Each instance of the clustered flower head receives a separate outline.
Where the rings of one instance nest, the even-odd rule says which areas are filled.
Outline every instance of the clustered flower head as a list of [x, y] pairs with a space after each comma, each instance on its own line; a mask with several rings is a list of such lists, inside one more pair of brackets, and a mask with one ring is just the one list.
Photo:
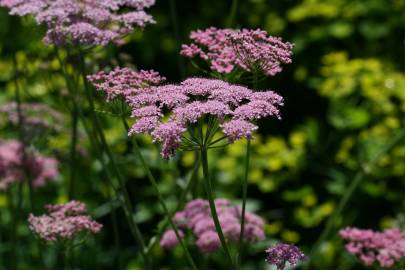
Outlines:
[[[214, 222], [211, 215], [208, 201], [201, 199], [196, 199], [187, 203], [184, 210], [180, 211], [175, 214], [174, 220], [179, 229], [182, 238], [187, 230], [192, 231], [196, 239], [196, 244], [201, 251], [205, 253], [210, 253], [214, 252], [220, 248], [220, 240], [215, 228]], [[241, 226], [241, 209], [231, 205], [229, 201], [225, 199], [216, 199], [215, 202], [217, 208], [219, 220], [226, 240], [235, 242], [239, 241]], [[253, 243], [264, 239], [264, 222], [262, 218], [250, 212], [246, 212], [245, 218], [244, 235], [244, 240]], [[172, 248], [178, 244], [178, 240], [173, 230], [167, 230], [164, 234], [160, 242], [161, 246], [168, 249]]]
[[145, 70], [135, 71], [128, 68], [124, 68], [116, 67], [114, 70], [108, 73], [102, 71], [92, 75], [87, 76], [87, 79], [94, 85], [96, 89], [105, 93], [107, 97], [107, 101], [111, 101], [118, 97], [127, 98], [137, 93], [140, 89], [159, 84], [165, 81], [165, 77], [161, 76], [159, 73], [152, 70]]
[[35, 18], [38, 24], [43, 24], [47, 26], [47, 31], [44, 41], [49, 44], [64, 45], [69, 43], [91, 45], [106, 45], [111, 42], [120, 42], [123, 36], [131, 32], [136, 25], [142, 28], [149, 24], [154, 22], [153, 18], [143, 10], [153, 5], [156, 0], [0, 0], [0, 5], [10, 9], [10, 14], [22, 16], [31, 15]]
[[[63, 115], [59, 112], [44, 104], [38, 103], [22, 103], [20, 109], [21, 107], [21, 112], [24, 119], [24, 128], [28, 134], [32, 134], [32, 130], [43, 129], [47, 129], [60, 130], [63, 128], [63, 124], [65, 120]], [[7, 120], [16, 125], [17, 125], [19, 121], [18, 111], [16, 102], [8, 102], [0, 104], [0, 113], [3, 113], [7, 115]]]
[[29, 221], [29, 226], [32, 232], [36, 234], [38, 237], [47, 242], [54, 243], [52, 242], [71, 240], [78, 236], [79, 234], [84, 233], [96, 234], [100, 232], [103, 225], [95, 221], [89, 216], [87, 214], [87, 208], [84, 203], [77, 201], [71, 201], [65, 204], [48, 205], [46, 206], [48, 214], [47, 215], [37, 216], [30, 214], [28, 221]]
[[55, 180], [59, 174], [58, 167], [58, 162], [56, 159], [44, 156], [39, 153], [31, 151], [25, 151], [25, 159], [24, 156], [23, 145], [19, 142], [15, 140], [8, 140], [6, 141], [0, 141], [0, 190], [6, 190], [12, 183], [24, 181], [28, 176], [34, 188], [43, 187], [47, 182], [47, 180]]
[[245, 71], [251, 72], [258, 69], [267, 75], [272, 76], [282, 71], [281, 65], [291, 63], [293, 44], [287, 42], [283, 42], [281, 38], [270, 36], [265, 31], [258, 29], [257, 30], [243, 29], [238, 30], [232, 29], [219, 29], [213, 27], [203, 30], [191, 31], [190, 38], [194, 42], [188, 45], [182, 45], [181, 55], [191, 58], [197, 56], [210, 63], [211, 69], [220, 73], [231, 73], [237, 67]]
[[387, 229], [382, 232], [378, 232], [371, 230], [364, 230], [356, 228], [346, 228], [339, 231], [340, 236], [347, 241], [346, 250], [350, 253], [356, 256], [367, 266], [370, 266], [377, 261], [381, 267], [391, 268], [399, 261], [405, 257], [405, 233], [403, 233], [398, 229]]
[[[151, 135], [154, 141], [162, 144], [162, 157], [167, 158], [174, 155], [176, 149], [180, 147], [183, 137], [189, 125], [197, 123], [200, 118], [208, 115], [215, 118], [220, 124], [223, 132], [230, 142], [243, 138], [252, 139], [253, 131], [258, 128], [252, 121], [270, 116], [280, 117], [279, 107], [283, 105], [283, 98], [272, 91], [255, 92], [243, 86], [233, 85], [221, 80], [201, 78], [190, 78], [179, 84], [172, 84], [153, 86], [164, 80], [156, 73], [152, 72], [139, 73], [125, 69], [118, 69], [108, 74], [101, 73], [88, 77], [97, 89], [105, 91], [109, 100], [119, 95], [125, 97], [132, 110], [132, 115], [136, 120], [129, 133], [131, 135], [135, 133], [146, 133]], [[143, 84], [149, 86], [142, 88]]]
[[294, 266], [305, 259], [306, 257], [302, 251], [297, 247], [293, 245], [282, 243], [280, 243], [266, 250], [266, 262], [276, 266], [278, 270], [284, 270], [287, 262], [291, 265]]

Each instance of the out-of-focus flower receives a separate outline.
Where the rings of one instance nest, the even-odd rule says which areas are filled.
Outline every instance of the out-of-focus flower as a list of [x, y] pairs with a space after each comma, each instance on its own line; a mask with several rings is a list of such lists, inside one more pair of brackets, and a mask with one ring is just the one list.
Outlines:
[[139, 90], [153, 85], [157, 85], [165, 81], [165, 77], [159, 75], [159, 73], [152, 70], [145, 70], [135, 71], [128, 68], [121, 68], [117, 67], [112, 71], [108, 73], [102, 71], [92, 75], [87, 76], [87, 79], [94, 85], [96, 89], [105, 93], [107, 97], [107, 101], [111, 101], [117, 97], [121, 97], [125, 98], [134, 95]]
[[191, 58], [197, 56], [210, 63], [211, 69], [221, 73], [231, 73], [237, 67], [245, 71], [251, 72], [258, 70], [269, 76], [273, 76], [282, 71], [281, 65], [291, 63], [293, 44], [287, 42], [283, 42], [281, 38], [269, 36], [265, 31], [259, 29], [255, 30], [245, 29], [238, 30], [232, 29], [219, 29], [213, 27], [203, 30], [199, 30], [191, 32], [190, 37], [194, 43], [182, 46], [181, 55]]
[[[218, 123], [230, 142], [243, 138], [252, 139], [252, 132], [258, 128], [253, 122], [258, 119], [271, 116], [280, 117], [279, 107], [283, 105], [283, 98], [273, 91], [255, 92], [243, 86], [233, 85], [221, 80], [198, 78], [190, 78], [177, 85], [171, 84], [142, 88], [143, 82], [158, 83], [163, 79], [155, 73], [151, 79], [138, 79], [137, 74], [126, 69], [125, 73], [130, 75], [121, 76], [122, 72], [106, 74], [102, 74], [102, 79], [98, 79], [97, 75], [90, 77], [91, 81], [102, 81], [97, 87], [107, 92], [110, 99], [118, 95], [124, 95], [132, 110], [132, 115], [136, 120], [129, 133], [131, 135], [135, 133], [145, 133], [150, 134], [155, 142], [163, 143], [161, 154], [165, 159], [175, 154], [176, 149], [180, 147], [188, 127], [198, 122], [203, 116], [210, 116]], [[152, 77], [148, 73], [148, 78]]]
[[[59, 131], [63, 129], [65, 120], [64, 116], [59, 112], [44, 104], [38, 103], [21, 103], [21, 112], [24, 119], [24, 128], [27, 134], [32, 135], [35, 131], [33, 130], [44, 129], [49, 129]], [[6, 114], [9, 121], [17, 126], [19, 119], [16, 102], [7, 102], [0, 104], [0, 113]]]
[[[178, 244], [179, 242], [176, 235], [174, 230], [167, 230], [163, 235], [160, 242], [160, 246], [164, 248], [168, 249], [172, 248]], [[184, 237], [184, 233], [181, 231], [179, 231], [179, 235], [180, 237]]]
[[71, 201], [65, 204], [51, 205], [46, 206], [48, 214], [47, 215], [37, 216], [30, 214], [28, 221], [31, 231], [44, 241], [51, 243], [61, 241], [72, 240], [80, 234], [83, 233], [97, 234], [101, 231], [102, 225], [93, 220], [90, 216], [87, 215], [87, 208], [84, 203], [76, 201]]
[[296, 246], [283, 243], [278, 244], [265, 250], [266, 254], [266, 262], [276, 266], [278, 270], [284, 270], [287, 262], [291, 265], [294, 266], [306, 258], [303, 252]]
[[135, 26], [142, 28], [149, 24], [154, 22], [153, 18], [143, 10], [151, 6], [156, 2], [153, 0], [0, 0], [0, 5], [10, 9], [10, 14], [20, 16], [33, 15], [38, 24], [43, 24], [47, 26], [47, 31], [44, 41], [49, 44], [64, 45], [69, 43], [91, 45], [106, 45], [111, 42], [120, 42], [123, 36], [131, 32]]
[[[182, 233], [188, 230], [192, 231], [196, 239], [196, 244], [201, 251], [205, 253], [210, 253], [214, 252], [220, 248], [220, 240], [215, 228], [214, 222], [211, 215], [208, 201], [201, 199], [196, 199], [187, 203], [184, 210], [176, 213], [174, 221]], [[218, 213], [218, 217], [225, 237], [229, 241], [237, 242], [239, 239], [241, 228], [240, 220], [241, 216], [241, 208], [232, 206], [227, 199], [217, 199], [215, 202]], [[244, 240], [253, 243], [264, 239], [264, 222], [262, 218], [250, 212], [246, 212], [245, 225]], [[173, 248], [177, 243], [174, 233], [169, 229], [164, 235], [161, 242], [161, 246], [165, 248]]]
[[378, 232], [371, 230], [364, 230], [356, 228], [347, 228], [340, 230], [339, 234], [343, 239], [347, 240], [346, 250], [357, 257], [367, 266], [370, 266], [377, 261], [381, 267], [391, 268], [399, 261], [405, 257], [405, 234], [398, 229], [387, 229], [382, 232]]
[[7, 141], [0, 141], [0, 190], [6, 190], [13, 182], [20, 182], [29, 177], [29, 180], [32, 181], [32, 186], [36, 188], [44, 186], [48, 180], [55, 180], [59, 174], [58, 167], [58, 160], [44, 156], [36, 152], [26, 151], [24, 158], [23, 146], [20, 142], [13, 140], [9, 140]]

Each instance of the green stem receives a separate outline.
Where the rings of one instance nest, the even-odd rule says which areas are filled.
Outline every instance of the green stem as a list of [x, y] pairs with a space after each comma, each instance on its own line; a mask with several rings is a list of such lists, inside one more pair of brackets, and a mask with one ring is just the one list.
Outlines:
[[[325, 241], [335, 227], [338, 218], [341, 214], [350, 200], [352, 196], [360, 185], [363, 180], [367, 174], [371, 172], [372, 168], [380, 159], [384, 155], [388, 152], [400, 142], [405, 136], [405, 128], [402, 128], [397, 134], [394, 138], [373, 157], [369, 162], [365, 163], [361, 170], [355, 175], [354, 179], [349, 186], [346, 192], [341, 199], [335, 211], [330, 217], [327, 222], [325, 227], [310, 253], [309, 258], [311, 258], [319, 248], [321, 244]], [[310, 261], [309, 260], [304, 269], [308, 269], [310, 265]]]
[[14, 197], [11, 191], [11, 189], [9, 189], [8, 194], [8, 201], [9, 213], [11, 217], [11, 234], [10, 232], [11, 243], [10, 258], [14, 258], [11, 260], [7, 260], [10, 262], [9, 266], [11, 270], [16, 270], [17, 268], [17, 263], [18, 259], [17, 254], [17, 245], [18, 237], [17, 233], [18, 221], [18, 215], [17, 211], [14, 207], [13, 199]]
[[121, 192], [119, 198], [121, 199], [122, 205], [128, 221], [128, 224], [132, 233], [140, 246], [141, 250], [141, 254], [148, 268], [150, 268], [150, 260], [146, 253], [146, 247], [141, 233], [138, 227], [137, 223], [133, 214], [132, 206], [129, 197], [128, 192], [125, 185], [125, 181], [119, 170], [117, 165], [113, 154], [108, 144], [104, 135], [100, 121], [95, 111], [92, 93], [87, 81], [85, 65], [83, 52], [81, 50], [79, 51], [80, 69], [84, 85], [85, 92], [90, 108], [91, 117], [93, 122], [93, 125], [100, 140], [101, 145], [108, 157], [115, 175], [118, 180], [119, 185]]
[[245, 220], [246, 207], [247, 193], [248, 182], [249, 168], [251, 149], [251, 140], [247, 140], [246, 152], [245, 165], [245, 171], [243, 180], [242, 197], [242, 203], [241, 224], [241, 228], [239, 240], [239, 251], [238, 258], [237, 263], [238, 261], [238, 268], [240, 265], [242, 260], [244, 232]]
[[[179, 232], [165, 203], [162, 195], [160, 191], [157, 183], [148, 165], [141, 152], [138, 144], [136, 140], [137, 139], [133, 139], [133, 148], [136, 155], [140, 161], [143, 168], [146, 173], [147, 177], [154, 189], [158, 197], [158, 199], [165, 214], [168, 221], [169, 221], [170, 225], [174, 231], [177, 238], [186, 255], [188, 261], [192, 269], [196, 270], [198, 269], [193, 259], [182, 238], [179, 233]], [[129, 126], [124, 117], [123, 122], [126, 130], [129, 130]]]
[[78, 131], [78, 114], [77, 107], [75, 99], [73, 96], [71, 117], [72, 117], [71, 137], [70, 150], [70, 180], [69, 185], [68, 196], [69, 200], [73, 199], [75, 195], [75, 183], [76, 173], [75, 173], [77, 169], [76, 166], [77, 143]]
[[232, 2], [231, 11], [228, 18], [227, 23], [227, 27], [231, 28], [232, 26], [233, 28], [233, 25], [235, 17], [237, 10], [238, 4], [238, 0], [233, 0]]
[[[183, 189], [181, 194], [174, 212], [180, 211], [184, 206], [185, 203], [187, 199], [187, 196], [190, 192], [192, 188], [192, 184], [196, 181], [196, 177], [201, 163], [202, 162], [198, 154], [196, 158], [197, 159], [195, 163], [192, 171], [184, 189]], [[155, 239], [159, 239], [160, 239], [166, 228], [169, 222], [167, 218], [166, 218], [163, 224], [160, 228]], [[148, 251], [149, 253], [152, 249], [152, 248], [156, 242], [156, 240], [155, 241], [148, 245]], [[174, 214], [173, 212], [172, 216], [172, 218]]]
[[208, 156], [207, 149], [205, 145], [201, 145], [200, 152], [201, 150], [202, 168], [203, 168], [204, 182], [207, 195], [212, 216], [214, 221], [215, 227], [219, 237], [221, 244], [226, 256], [230, 269], [236, 269], [235, 267], [227, 245], [226, 240], [221, 227], [218, 216], [215, 204], [211, 181], [209, 173], [208, 164]]

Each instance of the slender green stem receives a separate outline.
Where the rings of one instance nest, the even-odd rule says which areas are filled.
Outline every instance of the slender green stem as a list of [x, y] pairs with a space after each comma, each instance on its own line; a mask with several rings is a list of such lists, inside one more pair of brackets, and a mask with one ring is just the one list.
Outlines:
[[[354, 179], [349, 186], [346, 193], [343, 196], [339, 202], [337, 207], [333, 214], [329, 218], [323, 231], [312, 249], [310, 253], [309, 258], [311, 258], [319, 248], [321, 244], [325, 241], [335, 227], [338, 217], [340, 216], [353, 195], [367, 174], [371, 172], [372, 168], [380, 159], [384, 155], [388, 152], [400, 142], [404, 139], [405, 135], [405, 128], [401, 129], [394, 138], [372, 158], [371, 158], [355, 176]], [[308, 269], [310, 265], [310, 260], [304, 268], [304, 269]]]
[[223, 249], [225, 253], [228, 264], [231, 269], [236, 269], [228, 248], [225, 237], [222, 230], [219, 220], [215, 204], [213, 191], [212, 189], [212, 185], [209, 173], [208, 164], [208, 156], [207, 149], [205, 145], [201, 145], [200, 152], [201, 150], [202, 168], [203, 168], [204, 182], [207, 195], [211, 212], [214, 222], [215, 227], [217, 232]]
[[243, 250], [244, 231], [245, 221], [246, 204], [247, 196], [248, 178], [249, 172], [249, 168], [251, 149], [251, 140], [247, 140], [246, 152], [245, 163], [245, 169], [243, 181], [242, 196], [242, 204], [241, 223], [241, 227], [239, 241], [239, 251], [238, 258], [237, 263], [238, 261], [238, 268], [240, 265], [242, 260]]
[[73, 97], [72, 103], [72, 110], [71, 115], [72, 119], [71, 128], [71, 132], [70, 153], [70, 180], [69, 185], [68, 196], [70, 200], [74, 198], [75, 194], [75, 183], [76, 173], [75, 173], [77, 169], [76, 166], [77, 143], [78, 131], [78, 114], [77, 105], [75, 99], [75, 97]]
[[233, 0], [232, 2], [231, 11], [227, 20], [227, 27], [231, 28], [232, 27], [233, 27], [234, 20], [236, 15], [238, 4], [238, 0]]
[[[185, 203], [187, 199], [187, 195], [189, 194], [192, 187], [192, 185], [196, 179], [201, 162], [199, 155], [197, 155], [196, 159], [197, 159], [195, 163], [192, 171], [190, 175], [188, 180], [187, 180], [185, 188], [183, 189], [174, 212], [181, 210]], [[163, 224], [160, 228], [155, 239], [148, 247], [148, 252], [150, 252], [156, 242], [156, 239], [160, 239], [167, 226], [169, 222], [167, 218], [166, 218]], [[172, 216], [172, 218], [174, 214], [173, 212]]]
[[14, 209], [13, 198], [14, 197], [10, 189], [8, 192], [8, 203], [9, 213], [11, 217], [11, 234], [10, 232], [11, 243], [10, 258], [15, 258], [11, 260], [7, 260], [11, 263], [9, 264], [10, 270], [14, 270], [17, 269], [17, 263], [18, 259], [17, 252], [17, 245], [18, 237], [17, 233], [18, 219], [18, 214], [15, 208]]
[[[160, 191], [157, 183], [149, 167], [140, 150], [140, 148], [136, 140], [137, 139], [133, 139], [133, 148], [136, 155], [140, 161], [143, 168], [146, 173], [148, 179], [152, 185], [158, 197], [158, 199], [165, 214], [168, 221], [169, 221], [170, 225], [174, 231], [178, 240], [186, 255], [188, 261], [192, 269], [196, 270], [198, 269], [193, 259], [182, 238], [179, 233], [179, 232], [165, 203], [162, 195]], [[123, 122], [126, 130], [129, 130], [129, 126], [124, 117]]]
[[18, 64], [15, 55], [13, 57], [13, 63], [15, 71], [14, 81], [15, 87], [15, 93], [16, 105], [18, 121], [18, 128], [19, 140], [21, 144], [22, 148], [22, 157], [24, 177], [26, 182], [29, 189], [30, 210], [33, 211], [35, 205], [33, 189], [31, 178], [31, 173], [29, 169], [28, 162], [27, 147], [28, 143], [26, 137], [25, 130], [24, 132], [25, 124], [25, 120], [24, 115], [22, 111], [22, 104], [19, 84], [18, 81]]
[[86, 95], [90, 108], [91, 117], [93, 122], [93, 125], [100, 140], [102, 148], [106, 153], [108, 157], [115, 175], [118, 180], [120, 191], [119, 198], [121, 199], [122, 205], [128, 221], [128, 224], [132, 233], [140, 246], [141, 250], [141, 254], [144, 260], [147, 267], [150, 268], [150, 260], [146, 253], [146, 247], [141, 233], [138, 227], [137, 223], [133, 214], [133, 210], [125, 184], [125, 180], [123, 178], [117, 165], [113, 154], [105, 138], [100, 121], [94, 109], [95, 107], [94, 105], [92, 93], [87, 81], [85, 65], [83, 52], [80, 49], [79, 55], [80, 65], [80, 69], [84, 85]]
[[[28, 187], [29, 197], [29, 208], [32, 213], [35, 209], [35, 204], [34, 193], [31, 179], [32, 179], [30, 170], [28, 164], [27, 146], [28, 144], [24, 130], [25, 126], [25, 120], [24, 115], [22, 111], [22, 104], [19, 84], [18, 81], [19, 70], [18, 69], [18, 64], [15, 54], [13, 57], [13, 63], [15, 72], [14, 76], [15, 92], [16, 106], [18, 121], [18, 128], [19, 140], [22, 146], [22, 153], [23, 169], [25, 181]], [[19, 185], [18, 200], [18, 204], [17, 208], [19, 212], [21, 210], [23, 186]], [[38, 242], [39, 259], [42, 269], [47, 269], [44, 261], [43, 256], [42, 250]]]

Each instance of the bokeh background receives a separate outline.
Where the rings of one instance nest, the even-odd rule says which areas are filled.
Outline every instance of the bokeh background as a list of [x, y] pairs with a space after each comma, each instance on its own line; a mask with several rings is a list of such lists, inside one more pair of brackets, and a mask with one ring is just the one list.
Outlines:
[[[357, 175], [361, 173], [362, 181], [337, 220], [337, 224], [315, 254], [310, 269], [328, 270], [366, 269], [353, 257], [344, 251], [344, 244], [336, 234], [336, 228], [354, 226], [379, 230], [395, 226], [405, 229], [405, 141], [400, 142], [383, 154], [379, 154], [405, 125], [405, 0], [239, 0], [233, 27], [260, 28], [295, 44], [293, 63], [285, 67], [283, 72], [260, 83], [261, 88], [274, 89], [285, 97], [282, 120], [264, 119], [254, 142], [248, 196], [248, 208], [257, 212], [266, 219], [266, 241], [250, 248], [243, 269], [272, 269], [264, 264], [264, 248], [278, 240], [297, 244], [308, 254], [321, 234], [329, 217], [333, 214], [339, 201]], [[14, 74], [13, 55], [17, 58], [23, 101], [43, 103], [65, 116], [56, 120], [50, 114], [49, 119], [57, 128], [37, 130], [31, 134], [32, 144], [42, 152], [59, 158], [61, 173], [58, 181], [35, 191], [37, 200], [36, 213], [43, 213], [42, 204], [66, 201], [69, 170], [70, 102], [53, 48], [45, 46], [41, 41], [44, 31], [32, 19], [11, 17], [6, 10], [0, 10], [0, 104], [14, 100], [13, 78]], [[89, 63], [95, 71], [118, 65], [157, 70], [175, 83], [189, 76], [203, 76], [201, 72], [192, 66], [189, 60], [178, 55], [181, 43], [188, 43], [189, 31], [211, 27], [226, 27], [232, 1], [200, 0], [159, 0], [150, 11], [158, 23], [129, 35], [124, 46], [99, 48], [93, 51]], [[112, 197], [97, 156], [90, 152], [89, 141], [80, 125], [79, 138], [81, 153], [77, 168], [79, 178], [75, 198], [86, 202], [96, 218], [106, 226], [101, 235], [91, 238], [78, 250], [77, 263], [79, 269], [142, 269], [141, 262], [136, 256], [137, 248], [132, 240], [123, 214]], [[99, 94], [98, 113], [102, 118], [108, 140], [127, 179], [127, 185], [146, 241], [152, 240], [161, 224], [162, 214], [155, 194], [133, 154], [120, 120], [113, 116]], [[194, 153], [181, 153], [168, 162], [161, 159], [156, 148], [148, 138], [142, 138], [143, 151], [153, 169], [168, 204], [173, 208], [194, 162]], [[240, 204], [245, 142], [241, 141], [223, 150], [210, 151], [210, 159], [217, 197], [224, 197]], [[0, 194], [0, 269], [9, 269], [10, 214], [8, 208], [12, 196], [4, 192]], [[38, 249], [25, 221], [18, 225], [19, 240], [18, 257], [19, 269], [40, 269], [35, 258]], [[152, 253], [159, 269], [188, 269], [181, 248], [168, 252], [154, 244]], [[0, 139], [17, 138], [17, 128], [0, 112]], [[194, 254], [207, 269], [222, 269], [223, 254], [219, 253], [211, 256], [209, 263], [193, 249]], [[57, 253], [53, 247], [43, 246], [48, 264], [57, 267]], [[118, 215], [117, 231], [113, 230], [111, 215]], [[193, 195], [204, 196], [198, 183], [193, 189]], [[29, 215], [26, 209], [21, 216]]]

